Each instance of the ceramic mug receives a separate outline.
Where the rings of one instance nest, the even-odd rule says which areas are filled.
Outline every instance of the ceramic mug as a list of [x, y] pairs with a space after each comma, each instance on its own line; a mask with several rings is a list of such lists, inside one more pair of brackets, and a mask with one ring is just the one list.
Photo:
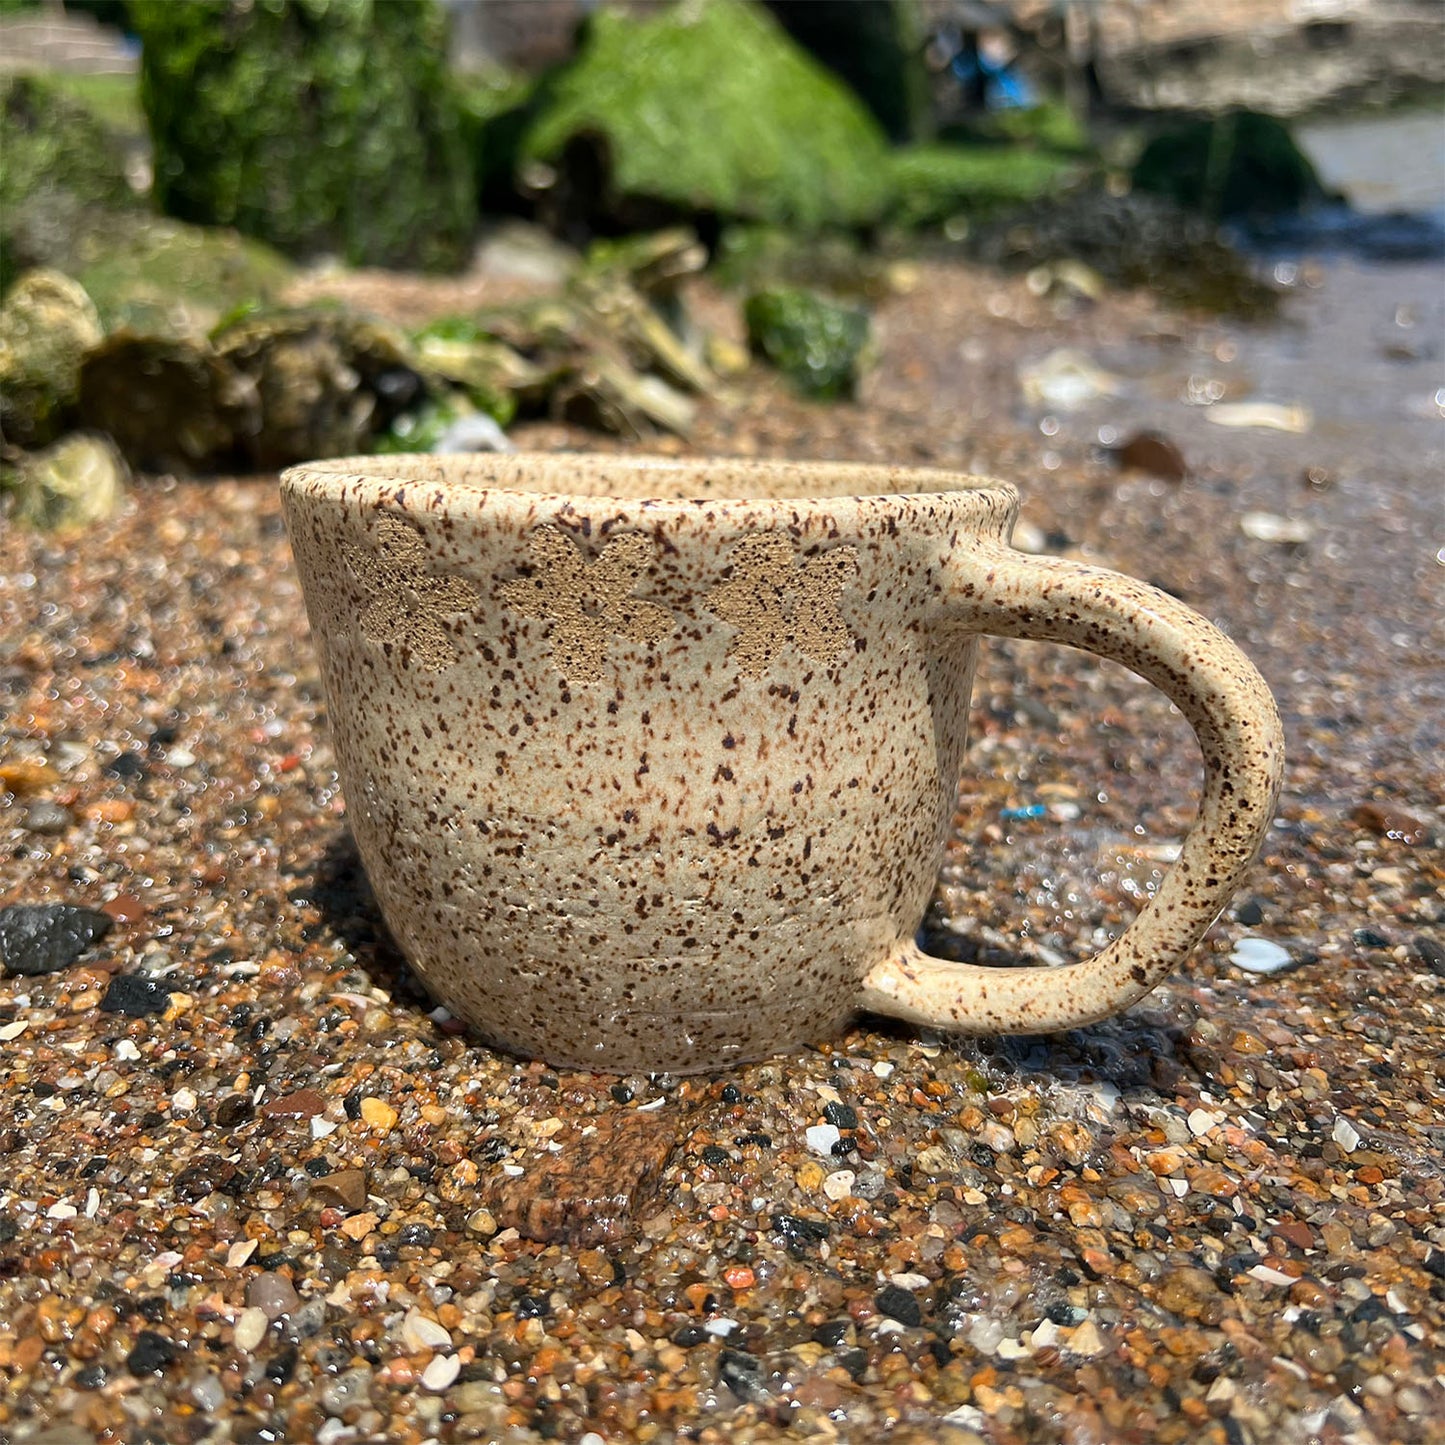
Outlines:
[[[386, 921], [413, 967], [448, 1009], [497, 1047], [561, 1066], [612, 1072], [709, 1070], [826, 1037], [860, 1009], [965, 1032], [1037, 1032], [1081, 1026], [1137, 1001], [1182, 961], [1226, 903], [1256, 853], [1272, 815], [1282, 767], [1282, 732], [1272, 698], [1253, 666], [1217, 629], [1168, 595], [1114, 572], [1010, 549], [1019, 497], [1012, 485], [968, 476], [863, 465], [553, 455], [346, 458], [295, 467], [282, 477], [285, 514], [323, 672], [348, 819]], [[996, 969], [934, 959], [915, 944], [953, 814], [979, 637], [982, 633], [1063, 642], [1124, 664], [1163, 690], [1195, 728], [1206, 773], [1199, 815], [1163, 885], [1125, 933], [1091, 960], [1055, 968]]]

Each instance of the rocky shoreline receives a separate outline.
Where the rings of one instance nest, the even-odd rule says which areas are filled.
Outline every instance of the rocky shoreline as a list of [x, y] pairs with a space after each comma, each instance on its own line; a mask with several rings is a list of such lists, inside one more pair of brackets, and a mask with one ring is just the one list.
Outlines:
[[[1285, 334], [1307, 353], [1338, 355], [1373, 411], [1323, 374], [1307, 431], [1240, 430], [1208, 422], [1217, 401], [1285, 402], [1279, 333], [1173, 313], [1136, 292], [1080, 297], [952, 262], [927, 264], [876, 312], [879, 363], [855, 402], [813, 406], [759, 371], [736, 380], [727, 405], [702, 396], [692, 437], [657, 441], [663, 450], [927, 463], [1015, 478], [1027, 494], [1022, 543], [1110, 564], [1165, 586], [1228, 628], [1279, 692], [1291, 757], [1279, 818], [1249, 886], [1181, 975], [1123, 1018], [1063, 1037], [968, 1043], [862, 1021], [839, 1040], [715, 1078], [560, 1076], [477, 1047], [419, 992], [384, 932], [346, 832], [320, 690], [272, 479], [140, 480], [118, 515], [69, 544], [12, 527], [0, 532], [0, 907], [69, 904], [110, 920], [66, 966], [0, 975], [0, 1438], [21, 1445], [114, 1441], [597, 1441], [1196, 1442], [1426, 1442], [1445, 1415], [1444, 916], [1440, 715], [1438, 419], [1405, 408], [1428, 394], [1431, 357], [1384, 355], [1435, 324], [1423, 311], [1409, 336], [1347, 269], [1291, 277]], [[990, 962], [1058, 963], [1117, 931], [1157, 881], [1192, 813], [1197, 759], [1178, 715], [1120, 670], [1059, 649], [987, 646], [953, 843], [928, 928], [932, 948]], [[1017, 376], [1060, 347], [1083, 353], [1113, 382], [1075, 410], [1022, 400]], [[1135, 427], [1162, 429], [1188, 463], [1180, 476], [1123, 469], [1113, 446]], [[439, 294], [373, 277], [368, 306], [399, 321], [450, 309]], [[556, 421], [517, 426], [522, 447], [614, 449], [624, 444]], [[703, 280], [688, 298], [701, 322], [725, 335], [737, 311]], [[1249, 972], [1247, 937], [1284, 949], [1282, 972]]]

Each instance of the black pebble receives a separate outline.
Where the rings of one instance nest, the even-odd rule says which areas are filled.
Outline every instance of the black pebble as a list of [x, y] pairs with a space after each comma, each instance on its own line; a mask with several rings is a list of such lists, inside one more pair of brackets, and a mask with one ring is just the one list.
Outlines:
[[826, 1322], [816, 1327], [812, 1333], [812, 1341], [829, 1349], [836, 1349], [846, 1341], [851, 1325], [851, 1320], [843, 1319]]
[[238, 1093], [229, 1095], [221, 1101], [215, 1112], [215, 1122], [219, 1127], [229, 1129], [245, 1124], [254, 1117], [254, 1107], [248, 1095]]
[[1386, 948], [1390, 946], [1390, 940], [1374, 930], [1367, 928], [1356, 929], [1353, 935], [1355, 943], [1361, 947], [1368, 948]]
[[124, 751], [104, 765], [102, 771], [107, 775], [126, 780], [142, 777], [147, 771], [144, 760], [138, 751]]
[[735, 1104], [741, 1101], [742, 1095], [735, 1085], [729, 1084], [724, 1086], [721, 1092], [722, 1101], [729, 1104]]
[[516, 1298], [514, 1314], [518, 1320], [544, 1316], [549, 1312], [549, 1305], [544, 1298], [528, 1293], [523, 1293]]
[[1235, 911], [1235, 918], [1242, 925], [1252, 927], [1261, 924], [1264, 918], [1264, 910], [1259, 900], [1251, 898], [1240, 904]]
[[703, 1163], [715, 1168], [725, 1165], [730, 1162], [731, 1156], [725, 1148], [716, 1144], [708, 1144], [703, 1147], [700, 1157]]
[[428, 1227], [419, 1223], [411, 1223], [404, 1226], [397, 1235], [397, 1243], [403, 1247], [414, 1247], [427, 1248], [433, 1241], [433, 1231]]
[[827, 1222], [780, 1212], [772, 1215], [771, 1222], [773, 1229], [788, 1240], [798, 1240], [817, 1243], [828, 1238], [830, 1230]]
[[898, 1286], [889, 1284], [875, 1296], [875, 1304], [881, 1313], [907, 1326], [917, 1326], [921, 1324], [922, 1315], [920, 1305], [912, 1293]]
[[612, 1086], [609, 1091], [611, 1096], [617, 1104], [624, 1105], [631, 1102], [634, 1097], [633, 1091], [625, 1084], [619, 1083]]
[[0, 963], [9, 974], [34, 977], [67, 968], [93, 943], [104, 937], [114, 921], [104, 912], [66, 904], [15, 904], [0, 911]]
[[1431, 971], [1440, 976], [1445, 977], [1445, 948], [1428, 935], [1418, 935], [1411, 941], [1411, 950], [1415, 957]]
[[867, 1350], [859, 1347], [837, 1352], [838, 1363], [845, 1369], [855, 1382], [860, 1382], [868, 1367], [869, 1359]]
[[165, 982], [132, 974], [120, 974], [113, 977], [99, 1006], [102, 1012], [121, 1014], [133, 1017], [143, 1017], [163, 1013], [169, 1005], [170, 989]]
[[77, 1372], [73, 1379], [74, 1386], [79, 1389], [90, 1390], [102, 1388], [107, 1382], [108, 1378], [107, 1371], [103, 1365], [96, 1364], [87, 1367]]
[[177, 1359], [176, 1345], [168, 1338], [151, 1330], [142, 1330], [139, 1334], [135, 1345], [125, 1360], [127, 1369], [136, 1376], [159, 1373], [164, 1370]]
[[692, 1348], [704, 1342], [708, 1337], [706, 1331], [699, 1326], [689, 1323], [680, 1326], [675, 1330], [670, 1338], [672, 1343], [684, 1349]]
[[720, 1378], [738, 1398], [746, 1402], [766, 1397], [767, 1393], [764, 1381], [765, 1374], [763, 1363], [751, 1355], [734, 1349], [724, 1348], [719, 1357], [718, 1366]]
[[282, 1350], [267, 1363], [264, 1369], [265, 1376], [276, 1385], [283, 1385], [291, 1378], [298, 1360], [298, 1349], [292, 1344]]
[[827, 1123], [831, 1124], [840, 1129], [854, 1129], [858, 1127], [858, 1117], [855, 1110], [850, 1106], [836, 1102], [829, 1102], [824, 1106], [823, 1116]]

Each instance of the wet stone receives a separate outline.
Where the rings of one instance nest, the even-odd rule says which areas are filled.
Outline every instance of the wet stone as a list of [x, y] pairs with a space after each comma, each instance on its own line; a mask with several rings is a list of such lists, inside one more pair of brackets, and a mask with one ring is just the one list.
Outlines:
[[365, 1169], [353, 1168], [325, 1174], [317, 1178], [311, 1188], [311, 1198], [332, 1202], [352, 1211], [358, 1211], [365, 1205], [367, 1197], [367, 1177]]
[[318, 1090], [306, 1088], [264, 1102], [260, 1113], [269, 1118], [283, 1118], [308, 1119], [324, 1113], [328, 1101]]
[[64, 969], [78, 960], [92, 944], [103, 938], [112, 926], [112, 920], [100, 911], [67, 904], [14, 904], [0, 911], [0, 963], [6, 973], [24, 976], [44, 975]]
[[907, 1326], [916, 1327], [922, 1323], [922, 1313], [920, 1305], [914, 1294], [898, 1285], [890, 1284], [876, 1294], [874, 1302], [880, 1313]]
[[134, 1375], [140, 1376], [161, 1373], [177, 1360], [179, 1353], [176, 1344], [167, 1337], [154, 1331], [142, 1330], [137, 1337], [136, 1344], [126, 1357], [126, 1367]]
[[243, 1094], [231, 1094], [222, 1100], [216, 1109], [215, 1122], [220, 1128], [229, 1129], [238, 1127], [250, 1121], [254, 1116], [254, 1107], [249, 1097]]
[[44, 836], [58, 835], [66, 831], [74, 821], [73, 815], [68, 809], [47, 800], [39, 800], [29, 805], [23, 815], [22, 825], [31, 833]]
[[287, 1315], [299, 1306], [300, 1299], [291, 1281], [284, 1274], [268, 1271], [251, 1280], [247, 1287], [246, 1296], [247, 1305], [261, 1310], [269, 1322]]
[[145, 1017], [164, 1013], [170, 1005], [171, 989], [165, 981], [147, 978], [132, 974], [119, 974], [112, 979], [99, 1006], [102, 1011], [134, 1017]]
[[824, 1106], [823, 1115], [826, 1122], [840, 1129], [856, 1129], [858, 1125], [858, 1117], [856, 1111], [850, 1106], [836, 1102], [829, 1102]]

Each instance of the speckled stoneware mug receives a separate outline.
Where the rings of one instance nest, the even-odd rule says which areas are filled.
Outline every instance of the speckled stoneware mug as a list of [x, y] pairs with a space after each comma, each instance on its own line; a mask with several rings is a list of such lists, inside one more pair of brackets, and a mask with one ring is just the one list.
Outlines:
[[[287, 522], [319, 651], [350, 824], [386, 920], [412, 965], [449, 1010], [498, 1047], [562, 1066], [618, 1072], [709, 1070], [826, 1037], [859, 1008], [967, 1032], [1046, 1031], [1083, 1025], [1138, 1000], [1186, 956], [1230, 897], [1269, 825], [1282, 766], [1281, 729], [1271, 697], [1253, 666], [1217, 629], [1167, 595], [1113, 572], [1012, 551], [1015, 488], [975, 477], [873, 466], [555, 455], [345, 458], [291, 469], [282, 482]], [[1200, 815], [1166, 881], [1130, 928], [1094, 959], [1053, 969], [995, 969], [934, 960], [915, 945], [954, 807], [980, 633], [1064, 642], [1123, 663], [1162, 689], [1194, 725], [1206, 774]]]

